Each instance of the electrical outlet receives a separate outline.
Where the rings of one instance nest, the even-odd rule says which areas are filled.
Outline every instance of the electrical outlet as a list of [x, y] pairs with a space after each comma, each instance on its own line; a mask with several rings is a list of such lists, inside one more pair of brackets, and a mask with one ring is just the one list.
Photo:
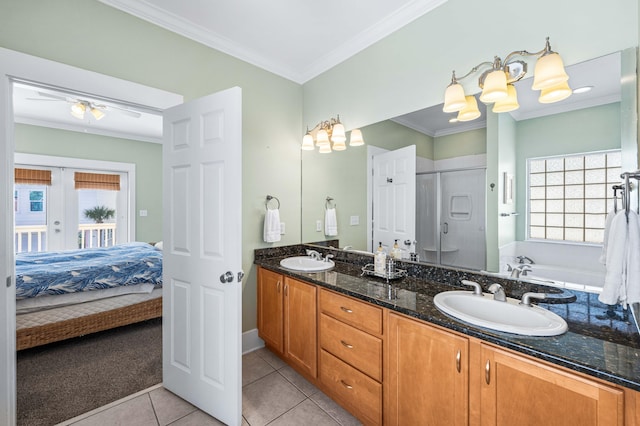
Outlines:
[[321, 232], [322, 230], [322, 222], [321, 220], [317, 220], [316, 223], [316, 230], [317, 232]]
[[286, 223], [282, 222], [280, 224], [280, 235], [285, 235], [285, 224]]
[[357, 216], [350, 216], [350, 226], [359, 225], [359, 216], [355, 215]]

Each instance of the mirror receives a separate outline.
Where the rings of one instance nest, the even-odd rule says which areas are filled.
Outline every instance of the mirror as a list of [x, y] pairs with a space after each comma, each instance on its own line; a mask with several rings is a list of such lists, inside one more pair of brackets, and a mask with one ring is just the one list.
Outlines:
[[[593, 86], [592, 91], [581, 94], [575, 93], [564, 101], [552, 104], [537, 103], [538, 92], [530, 89], [532, 77], [517, 82], [520, 109], [509, 113], [497, 114], [490, 112], [480, 103], [482, 117], [474, 121], [452, 124], [447, 121], [455, 114], [442, 113], [442, 104], [360, 128], [367, 145], [329, 154], [320, 154], [316, 151], [302, 151], [302, 183], [301, 234], [303, 243], [338, 238], [342, 247], [350, 246], [357, 250], [372, 251], [371, 208], [368, 158], [376, 153], [416, 144], [417, 172], [452, 169], [487, 168], [485, 191], [486, 199], [486, 227], [483, 231], [487, 249], [485, 267], [469, 264], [453, 264], [456, 268], [498, 271], [498, 247], [509, 241], [524, 240], [526, 208], [525, 191], [525, 158], [619, 148], [623, 149], [623, 170], [635, 170], [637, 166], [637, 147], [635, 135], [636, 96], [635, 77], [636, 48], [632, 48], [568, 67], [571, 88]], [[583, 139], [578, 146], [570, 135], [586, 120], [601, 120], [608, 136], [602, 140], [589, 142]], [[504, 157], [504, 150], [494, 140], [506, 116], [511, 121], [512, 136], [524, 138], [528, 146], [514, 149], [510, 157]], [[325, 199], [333, 198], [338, 218], [338, 236], [324, 237]], [[543, 153], [544, 143], [531, 143], [536, 133], [541, 137], [550, 132], [563, 133], [569, 147], [551, 146]], [[410, 247], [419, 255], [420, 261], [435, 262], [421, 247]], [[622, 77], [633, 68], [633, 84], [621, 88]], [[506, 199], [505, 185], [511, 197]], [[528, 136], [521, 137], [520, 131]]]

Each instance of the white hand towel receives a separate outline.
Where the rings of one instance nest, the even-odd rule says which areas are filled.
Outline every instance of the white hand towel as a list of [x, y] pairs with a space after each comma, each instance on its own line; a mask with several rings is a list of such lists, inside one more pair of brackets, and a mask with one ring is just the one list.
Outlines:
[[601, 302], [610, 305], [615, 305], [619, 303], [620, 297], [625, 281], [625, 270], [627, 246], [627, 239], [628, 229], [625, 211], [623, 210], [618, 212], [612, 220], [607, 241], [606, 264], [606, 269], [605, 280], [602, 293], [597, 297]]
[[609, 232], [611, 225], [611, 223], [616, 214], [615, 210], [608, 213], [606, 218], [605, 225], [603, 242], [603, 246], [601, 255], [599, 259], [600, 263], [606, 264], [606, 255], [608, 242], [608, 238]]
[[629, 216], [626, 261], [626, 281], [624, 298], [622, 300], [624, 307], [625, 305], [640, 302], [640, 219], [636, 213], [631, 210]]
[[337, 236], [338, 232], [336, 211], [335, 208], [327, 208], [325, 211], [325, 236]]
[[280, 224], [279, 209], [267, 209], [265, 216], [264, 223], [264, 236], [263, 234], [264, 241], [268, 243], [280, 241], [281, 237], [281, 229]]

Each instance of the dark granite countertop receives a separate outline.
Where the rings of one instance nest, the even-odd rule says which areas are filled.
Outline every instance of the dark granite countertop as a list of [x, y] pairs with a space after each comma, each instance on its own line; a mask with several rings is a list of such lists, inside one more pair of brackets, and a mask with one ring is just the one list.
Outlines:
[[[309, 282], [455, 331], [583, 373], [636, 390], [640, 392], [640, 336], [627, 311], [599, 303], [596, 294], [577, 291], [570, 291], [534, 284], [517, 282], [461, 270], [450, 269], [409, 262], [400, 262], [397, 267], [407, 270], [409, 276], [388, 283], [384, 279], [368, 276], [361, 276], [362, 266], [372, 262], [372, 257], [330, 249], [322, 250], [314, 249], [335, 255], [335, 267], [330, 271], [314, 273], [302, 273], [282, 268], [279, 262], [283, 257], [304, 254], [304, 244], [270, 249], [256, 249], [254, 263], [267, 269]], [[562, 335], [549, 337], [531, 337], [499, 332], [471, 325], [451, 317], [438, 310], [433, 302], [433, 297], [439, 292], [457, 289], [471, 289], [459, 283], [463, 278], [480, 283], [485, 290], [490, 283], [497, 282], [503, 286], [509, 297], [519, 298], [526, 291], [555, 293], [553, 299], [542, 301], [539, 305], [563, 317], [568, 324], [569, 330]]]

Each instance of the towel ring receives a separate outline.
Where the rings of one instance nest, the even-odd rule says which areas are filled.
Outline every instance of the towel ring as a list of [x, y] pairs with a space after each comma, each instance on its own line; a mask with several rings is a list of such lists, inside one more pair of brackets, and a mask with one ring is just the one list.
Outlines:
[[[325, 209], [334, 208], [335, 208], [336, 204], [335, 205], [334, 199], [328, 196], [326, 199], [325, 205]], [[333, 202], [333, 207], [332, 205]]]
[[272, 200], [276, 200], [277, 204], [276, 210], [280, 208], [280, 202], [278, 198], [274, 196], [268, 195], [266, 197], [265, 206], [266, 210], [269, 210], [269, 202]]

